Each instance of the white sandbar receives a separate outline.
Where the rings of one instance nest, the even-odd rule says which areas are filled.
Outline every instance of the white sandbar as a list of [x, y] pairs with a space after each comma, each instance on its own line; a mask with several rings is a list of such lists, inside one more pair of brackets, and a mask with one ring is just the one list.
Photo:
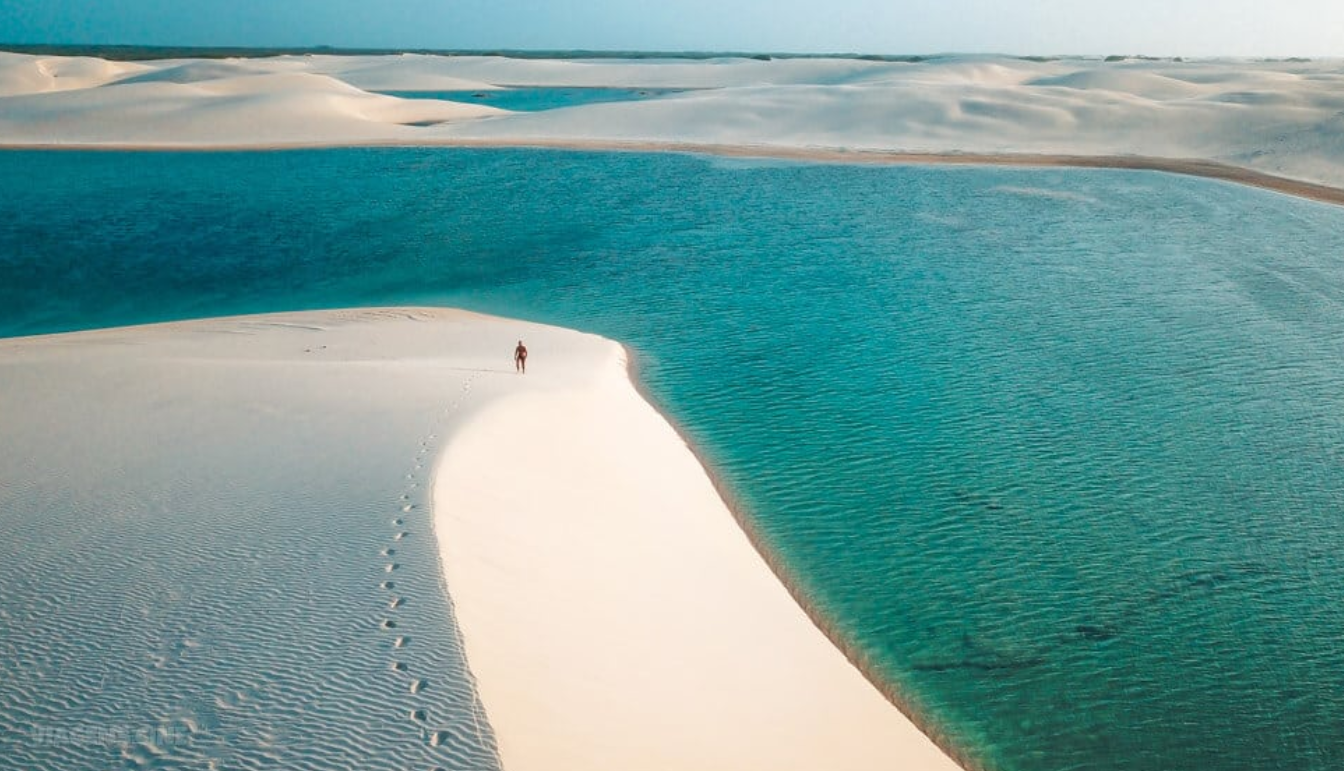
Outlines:
[[[318, 556], [330, 528], [374, 529], [400, 541], [372, 542], [340, 568], [361, 579], [335, 610], [311, 605], [293, 623], [322, 609], [338, 627], [348, 615], [365, 636], [347, 645], [374, 663], [354, 667], [351, 677], [391, 683], [405, 704], [361, 706], [341, 731], [355, 748], [424, 741], [410, 710], [422, 676], [442, 690], [448, 673], [398, 672], [382, 660], [400, 651], [373, 621], [386, 616], [387, 593], [378, 588], [385, 562], [396, 561], [399, 592], [440, 561], [485, 715], [507, 771], [630, 769], [957, 769], [956, 765], [882, 697], [809, 620], [750, 544], [680, 435], [635, 391], [617, 343], [574, 331], [444, 309], [390, 308], [271, 314], [0, 340], [0, 422], [14, 451], [0, 454], [0, 510], [38, 522], [83, 522], [43, 536], [42, 548], [79, 550], [80, 532], [158, 532], [116, 558], [143, 565], [166, 543], [198, 553], [202, 597], [255, 565], [220, 555], [255, 552], [249, 532], [278, 529]], [[134, 669], [157, 652], [153, 635], [98, 639], [109, 667]], [[199, 656], [214, 656], [234, 644], [232, 623], [196, 618]], [[119, 604], [115, 580], [72, 595], [69, 613], [88, 613], [96, 600]], [[416, 514], [431, 502], [437, 550], [415, 565], [424, 522]], [[527, 375], [516, 374], [510, 357], [518, 337], [533, 351]], [[305, 657], [279, 639], [263, 645], [278, 661]], [[223, 611], [243, 618], [257, 611], [232, 601]], [[435, 634], [424, 628], [408, 632], [422, 649]], [[397, 609], [402, 635], [416, 620]], [[396, 545], [396, 558], [379, 557], [379, 545]], [[287, 587], [265, 585], [262, 600]], [[440, 458], [422, 467], [419, 453]]]
[[611, 342], [589, 337], [580, 358], [557, 362], [550, 353], [535, 353], [533, 369], [512, 395], [496, 401], [453, 435], [439, 466], [434, 489], [435, 526], [468, 657], [507, 770], [526, 770], [819, 769], [954, 769], [958, 767], [880, 695], [810, 621], [749, 542], [692, 452], [668, 423], [638, 393], [627, 378], [623, 350]]

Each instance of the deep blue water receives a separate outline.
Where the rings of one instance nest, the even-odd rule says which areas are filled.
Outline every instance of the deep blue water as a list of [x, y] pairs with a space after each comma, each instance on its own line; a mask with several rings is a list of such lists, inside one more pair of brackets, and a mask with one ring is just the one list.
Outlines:
[[394, 91], [382, 92], [396, 97], [416, 99], [433, 99], [482, 104], [503, 109], [517, 111], [539, 111], [597, 103], [642, 100], [683, 92], [684, 89], [609, 87], [518, 87], [496, 90], [418, 91]]
[[699, 447], [806, 595], [929, 727], [978, 762], [995, 769], [1341, 769], [1344, 758], [1344, 210], [1218, 182], [1128, 171], [803, 165], [683, 156], [506, 150], [358, 149], [272, 153], [0, 153], [0, 334], [13, 335], [219, 314], [366, 304], [443, 303], [585, 329], [629, 343], [651, 393]]

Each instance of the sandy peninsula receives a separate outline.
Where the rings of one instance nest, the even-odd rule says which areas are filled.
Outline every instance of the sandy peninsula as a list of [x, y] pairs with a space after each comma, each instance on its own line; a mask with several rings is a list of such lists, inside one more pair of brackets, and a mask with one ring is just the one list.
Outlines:
[[[342, 510], [377, 510], [394, 488], [389, 457], [419, 440], [421, 450], [398, 505], [432, 508], [437, 553], [480, 701], [469, 724], [507, 769], [954, 769], [958, 766], [881, 695], [808, 618], [756, 552], [687, 445], [631, 384], [619, 344], [575, 332], [442, 310], [386, 309], [272, 315], [0, 341], [0, 366], [12, 374], [0, 396], [5, 429], [33, 451], [0, 459], [0, 489], [35, 492], [100, 517], [98, 490], [131, 501], [163, 498], [150, 517], [183, 514], [196, 523], [308, 495]], [[846, 59], [559, 61], [409, 55], [127, 62], [0, 53], [0, 146], [11, 148], [194, 149], [400, 145], [564, 147], [757, 155], [838, 162], [1107, 166], [1204, 175], [1344, 204], [1344, 62], [1023, 60], [1006, 57], [943, 57], [917, 63]], [[508, 89], [533, 86], [656, 88], [676, 91], [656, 98], [524, 113], [463, 101], [403, 98], [386, 92]], [[91, 445], [150, 458], [142, 468], [180, 469], [175, 479], [240, 479], [202, 498], [170, 479], [150, 483], [90, 449]], [[261, 467], [250, 453], [256, 444], [312, 451], [328, 465]], [[412, 729], [432, 748], [448, 728], [428, 727], [424, 710], [408, 706]], [[165, 452], [182, 434], [183, 417], [208, 443], [188, 454]], [[515, 374], [508, 357], [518, 336], [535, 351], [528, 375]], [[396, 431], [369, 445], [357, 417], [373, 414]], [[38, 457], [69, 469], [40, 475]], [[433, 480], [414, 476], [433, 460]], [[419, 678], [398, 693], [420, 694]]]
[[[146, 621], [99, 629], [100, 651], [85, 658], [134, 672], [150, 698], [183, 699], [172, 678], [221, 658], [241, 667], [228, 681], [239, 694], [262, 692], [276, 669], [305, 673], [315, 665], [305, 630], [331, 624], [344, 663], [335, 684], [283, 693], [264, 723], [298, 720], [284, 705], [335, 701], [316, 731], [336, 734], [334, 763], [406, 741], [432, 758], [454, 738], [496, 751], [504, 769], [957, 769], [956, 765], [880, 694], [808, 618], [753, 547], [676, 431], [640, 395], [627, 375], [625, 351], [613, 341], [562, 329], [444, 309], [390, 308], [272, 314], [0, 340], [0, 422], [23, 453], [0, 454], [0, 525], [13, 532], [10, 570], [75, 552], [94, 579], [34, 600], [33, 617], [6, 617], [21, 630], [47, 616], [69, 617], [62, 634], [73, 635], [129, 602]], [[436, 649], [435, 601], [420, 577], [448, 591], [478, 701], [452, 710]], [[31, 696], [39, 686], [65, 700], [63, 672], [79, 675], [73, 663], [41, 678], [42, 645], [15, 638], [25, 662], [1, 699], [25, 698], [24, 714], [42, 715]], [[316, 596], [277, 584], [261, 553], [331, 572]], [[144, 638], [136, 630], [167, 612], [153, 597], [214, 597], [181, 623]], [[193, 743], [144, 749], [145, 756], [192, 763]], [[153, 719], [178, 720], [205, 743], [210, 728], [171, 709]], [[532, 349], [527, 374], [517, 374], [510, 356], [519, 337]], [[135, 577], [132, 590], [98, 570], [105, 562]], [[283, 764], [302, 748], [290, 741], [264, 756]], [[157, 634], [184, 635], [185, 646], [163, 650]], [[19, 744], [39, 765], [48, 746]], [[178, 557], [172, 562], [155, 557], [167, 544]], [[257, 592], [238, 586], [255, 571]]]
[[467, 651], [507, 769], [867, 769], [953, 769], [957, 766], [880, 695], [810, 621], [751, 545], [695, 457], [673, 428], [631, 387], [621, 347], [594, 339], [581, 374], [566, 363], [537, 360], [526, 386], [497, 401], [454, 435], [441, 460], [434, 491], [435, 522], [447, 581], [464, 630]]

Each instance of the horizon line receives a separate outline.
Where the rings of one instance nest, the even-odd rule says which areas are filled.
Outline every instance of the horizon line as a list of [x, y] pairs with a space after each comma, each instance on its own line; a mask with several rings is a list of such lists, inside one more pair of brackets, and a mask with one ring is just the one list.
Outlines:
[[1000, 52], [950, 51], [930, 53], [815, 52], [687, 49], [683, 50], [558, 48], [554, 49], [494, 47], [478, 48], [454, 48], [314, 45], [308, 46], [230, 45], [181, 45], [118, 43], [19, 43], [0, 41], [0, 52], [60, 56], [98, 55], [107, 59], [127, 61], [173, 58], [222, 58], [234, 56], [331, 55], [337, 56], [380, 55], [494, 56], [523, 59], [618, 58], [663, 58], [700, 60], [714, 58], [793, 59], [847, 59], [901, 63], [912, 63], [951, 58], [1008, 58], [1027, 61], [1094, 60], [1109, 62], [1137, 61], [1238, 60], [1261, 62], [1305, 63], [1317, 60], [1344, 59], [1344, 55], [1323, 57], [1303, 56], [1196, 55], [1151, 55], [1139, 53], [1100, 53], [1020, 54]]

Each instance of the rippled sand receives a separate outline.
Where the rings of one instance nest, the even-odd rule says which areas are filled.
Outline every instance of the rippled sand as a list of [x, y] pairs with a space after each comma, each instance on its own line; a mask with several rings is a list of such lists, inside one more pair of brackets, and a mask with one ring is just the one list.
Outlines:
[[[0, 768], [157, 767], [164, 764], [272, 765], [293, 768], [566, 768], [957, 768], [865, 680], [809, 621], [752, 548], [679, 436], [634, 392], [614, 343], [578, 332], [448, 310], [379, 309], [240, 317], [0, 340], [0, 417], [10, 449], [0, 457], [0, 638], [12, 666], [0, 687], [0, 731], [10, 737]], [[534, 351], [527, 375], [517, 374], [510, 354], [521, 336]], [[429, 512], [435, 457], [445, 458]]]

